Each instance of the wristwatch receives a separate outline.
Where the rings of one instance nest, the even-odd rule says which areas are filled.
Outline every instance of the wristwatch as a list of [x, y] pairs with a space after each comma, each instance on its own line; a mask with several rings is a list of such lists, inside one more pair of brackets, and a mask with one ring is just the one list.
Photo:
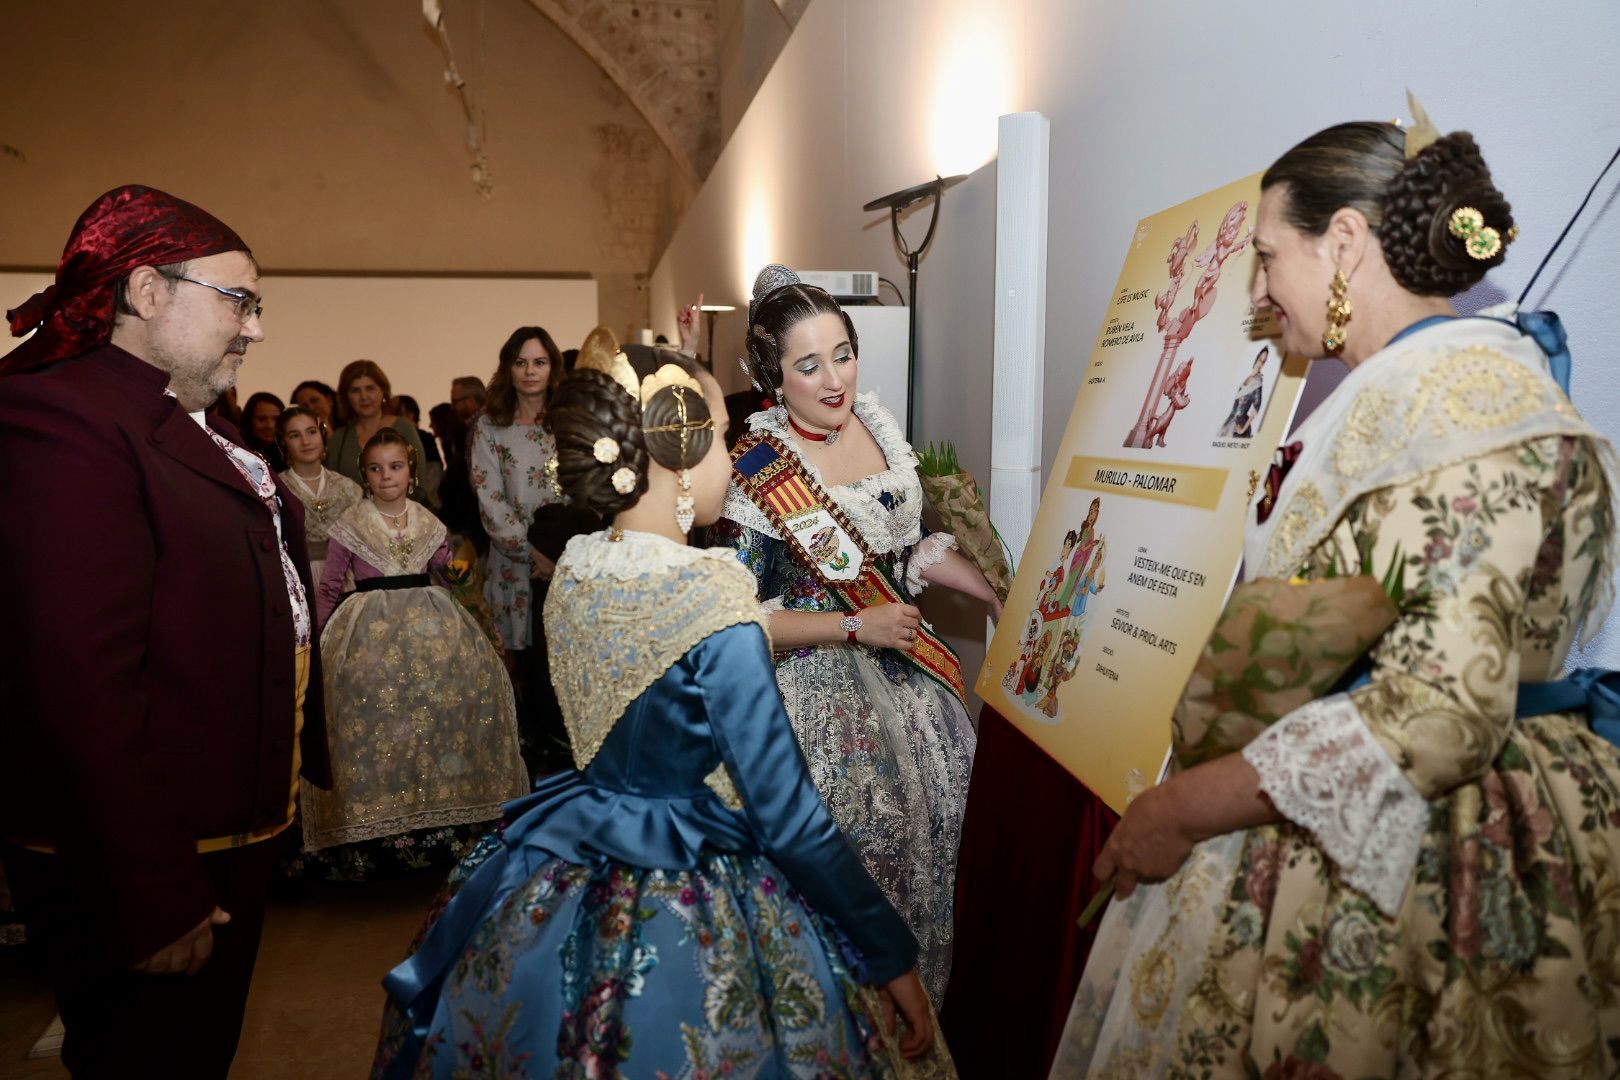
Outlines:
[[857, 644], [857, 631], [863, 626], [863, 621], [858, 614], [851, 614], [843, 617], [840, 622], [840, 627], [846, 632], [848, 643]]

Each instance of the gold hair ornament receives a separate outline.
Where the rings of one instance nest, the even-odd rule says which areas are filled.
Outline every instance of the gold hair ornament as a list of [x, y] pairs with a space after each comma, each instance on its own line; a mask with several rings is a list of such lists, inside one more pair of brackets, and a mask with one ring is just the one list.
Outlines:
[[676, 498], [675, 515], [678, 528], [684, 534], [690, 532], [695, 519], [695, 500], [691, 493], [690, 469], [688, 463], [688, 432], [714, 429], [713, 417], [696, 420], [689, 419], [686, 394], [701, 388], [685, 385], [689, 382], [696, 383], [683, 370], [666, 364], [656, 375], [644, 381], [642, 390], [648, 397], [664, 387], [652, 384], [657, 376], [661, 376], [673, 369], [676, 374], [683, 377], [679, 382], [666, 383], [676, 396], [679, 420], [674, 423], [643, 428], [646, 433], [678, 432], [680, 439], [680, 462], [679, 481], [680, 493]]
[[612, 486], [620, 495], [628, 495], [634, 492], [637, 484], [637, 478], [635, 473], [631, 468], [624, 466], [615, 471], [611, 477]]
[[[1477, 209], [1469, 205], [1455, 209], [1449, 218], [1447, 228], [1451, 235], [1463, 241], [1466, 252], [1471, 258], [1482, 261], [1493, 259], [1500, 253], [1504, 245], [1504, 238], [1496, 229], [1485, 224], [1484, 215]], [[1517, 236], [1517, 227], [1510, 227], [1505, 241], [1510, 244]]]
[[595, 441], [593, 445], [593, 456], [597, 462], [604, 464], [610, 464], [619, 459], [620, 455], [620, 446], [618, 440], [608, 436], [604, 436]]

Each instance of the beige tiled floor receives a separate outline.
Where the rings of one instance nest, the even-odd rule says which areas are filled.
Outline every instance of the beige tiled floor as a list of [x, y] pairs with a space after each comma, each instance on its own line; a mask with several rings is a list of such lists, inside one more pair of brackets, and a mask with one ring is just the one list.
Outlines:
[[[365, 1075], [375, 1042], [382, 1003], [379, 979], [400, 958], [423, 917], [441, 876], [431, 874], [400, 881], [352, 887], [315, 887], [302, 898], [274, 900], [269, 913], [232, 1080], [354, 1080]], [[16, 950], [0, 950], [0, 1080], [30, 1080], [67, 1077], [57, 1060], [27, 1061], [24, 1055], [54, 1014], [48, 990]]]

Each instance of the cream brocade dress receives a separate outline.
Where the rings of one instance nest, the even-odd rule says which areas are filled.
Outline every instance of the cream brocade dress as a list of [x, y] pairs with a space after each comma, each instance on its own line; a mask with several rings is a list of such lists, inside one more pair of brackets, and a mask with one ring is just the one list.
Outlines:
[[1306, 450], [1285, 483], [1270, 527], [1250, 532], [1249, 563], [1262, 576], [1319, 578], [1369, 560], [1376, 571], [1404, 560], [1409, 590], [1428, 589], [1430, 603], [1407, 610], [1371, 651], [1370, 683], [1319, 699], [1279, 720], [1242, 749], [1287, 823], [1232, 833], [1198, 845], [1177, 875], [1109, 907], [1076, 997], [1052, 1077], [1614, 1077], [1620, 1069], [1620, 751], [1591, 732], [1583, 713], [1514, 718], [1519, 683], [1557, 680], [1579, 631], [1594, 629], [1609, 606], [1615, 562], [1614, 453], [1546, 376], [1544, 354], [1506, 322], [1460, 319], [1417, 332], [1362, 364], [1297, 434]]
[[[502, 662], [473, 617], [442, 586], [421, 586], [350, 593], [331, 614], [321, 633], [327, 727], [334, 777], [331, 791], [300, 785], [306, 851], [391, 836], [426, 828], [496, 820], [502, 804], [526, 792], [529, 780], [519, 750], [513, 689]], [[444, 524], [424, 509], [413, 506], [403, 545], [395, 539], [371, 501], [361, 501], [332, 525], [329, 537], [388, 577], [425, 574], [447, 535]]]

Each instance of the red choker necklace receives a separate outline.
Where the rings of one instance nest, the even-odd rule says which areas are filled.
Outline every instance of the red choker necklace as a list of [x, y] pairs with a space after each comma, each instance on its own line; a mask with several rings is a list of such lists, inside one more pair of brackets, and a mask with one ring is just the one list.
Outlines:
[[802, 438], [809, 441], [833, 445], [837, 441], [841, 428], [836, 428], [826, 434], [813, 432], [799, 425], [792, 417], [790, 412], [787, 418], [794, 431]]

